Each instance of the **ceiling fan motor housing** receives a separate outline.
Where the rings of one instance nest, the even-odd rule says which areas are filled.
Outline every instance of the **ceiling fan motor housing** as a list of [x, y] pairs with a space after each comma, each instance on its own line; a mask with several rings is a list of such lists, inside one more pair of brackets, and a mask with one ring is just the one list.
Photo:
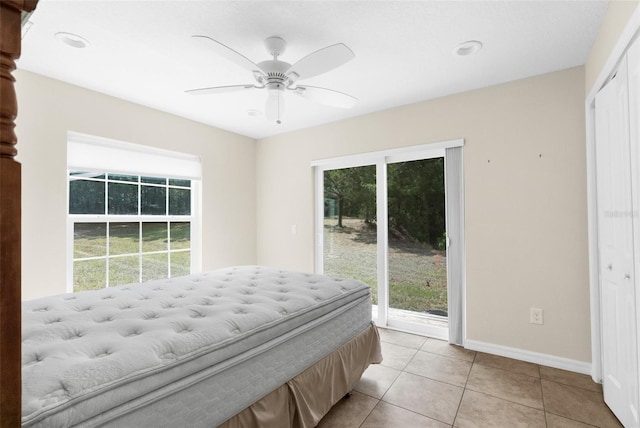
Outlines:
[[286, 73], [292, 65], [286, 62], [280, 61], [274, 59], [261, 62], [257, 64], [266, 74], [266, 80], [265, 85], [268, 89], [283, 90], [292, 83]]

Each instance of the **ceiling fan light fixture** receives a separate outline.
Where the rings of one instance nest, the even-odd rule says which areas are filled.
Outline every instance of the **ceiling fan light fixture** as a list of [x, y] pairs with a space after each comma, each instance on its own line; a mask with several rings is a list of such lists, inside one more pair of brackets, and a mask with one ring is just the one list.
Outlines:
[[454, 53], [459, 56], [467, 56], [475, 54], [480, 50], [483, 46], [482, 42], [475, 40], [471, 40], [462, 43], [456, 47]]
[[76, 34], [67, 32], [59, 32], [55, 34], [55, 38], [59, 41], [71, 47], [81, 49], [86, 47], [90, 44], [88, 40]]
[[284, 89], [276, 87], [268, 87], [268, 95], [265, 110], [265, 115], [268, 121], [274, 121], [278, 124], [282, 124], [282, 119], [284, 115], [285, 110], [284, 93]]

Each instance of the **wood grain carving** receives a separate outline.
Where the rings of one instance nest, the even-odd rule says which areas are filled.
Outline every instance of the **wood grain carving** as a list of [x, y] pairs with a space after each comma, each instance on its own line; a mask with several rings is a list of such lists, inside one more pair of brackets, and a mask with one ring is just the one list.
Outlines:
[[15, 60], [19, 57], [21, 50], [21, 12], [34, 10], [38, 0], [0, 0], [0, 7], [0, 427], [20, 427], [21, 418], [21, 174], [21, 165], [15, 161], [17, 139], [14, 131], [17, 105], [13, 73], [15, 69]]

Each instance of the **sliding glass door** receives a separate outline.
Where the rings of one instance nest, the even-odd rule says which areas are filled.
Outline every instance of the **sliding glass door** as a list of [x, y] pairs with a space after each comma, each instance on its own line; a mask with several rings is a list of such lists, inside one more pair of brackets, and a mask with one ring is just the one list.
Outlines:
[[387, 196], [389, 305], [388, 317], [393, 320], [448, 327], [446, 234], [444, 157], [395, 163], [387, 165]]
[[[461, 203], [449, 204], [461, 201], [461, 141], [450, 149], [419, 146], [415, 151], [403, 150], [399, 154], [394, 151], [330, 160], [316, 166], [316, 228], [317, 232], [316, 271], [331, 275], [359, 279], [371, 286], [374, 303], [373, 317], [377, 324], [420, 333], [449, 340], [455, 343], [461, 342], [461, 302], [463, 250]], [[452, 223], [456, 244], [456, 251], [453, 264], [447, 262], [451, 236], [447, 230]], [[456, 332], [453, 339], [448, 333], [451, 321]], [[447, 160], [446, 153], [452, 153], [451, 160]], [[447, 168], [455, 173], [447, 175]], [[450, 319], [452, 307], [454, 319]], [[456, 273], [451, 281], [452, 270]], [[448, 195], [452, 188], [454, 195]]]
[[372, 288], [373, 302], [377, 306], [377, 255], [376, 212], [376, 166], [357, 167], [324, 171], [323, 239], [324, 243], [323, 251], [324, 269], [325, 274], [341, 277], [355, 278], [369, 284]]

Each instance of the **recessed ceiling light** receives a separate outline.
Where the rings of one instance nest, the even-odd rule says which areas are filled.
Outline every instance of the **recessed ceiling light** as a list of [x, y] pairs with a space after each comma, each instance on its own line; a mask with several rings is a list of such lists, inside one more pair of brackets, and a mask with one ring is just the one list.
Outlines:
[[90, 43], [86, 39], [76, 34], [65, 32], [59, 32], [54, 35], [59, 41], [69, 46], [76, 48], [85, 48]]
[[250, 109], [252, 110], [247, 110], [247, 113], [249, 116], [256, 117], [261, 115], [261, 112], [258, 110]]
[[466, 56], [474, 54], [478, 52], [482, 48], [483, 44], [480, 41], [473, 40], [467, 41], [460, 44], [454, 51], [456, 55], [461, 56]]

